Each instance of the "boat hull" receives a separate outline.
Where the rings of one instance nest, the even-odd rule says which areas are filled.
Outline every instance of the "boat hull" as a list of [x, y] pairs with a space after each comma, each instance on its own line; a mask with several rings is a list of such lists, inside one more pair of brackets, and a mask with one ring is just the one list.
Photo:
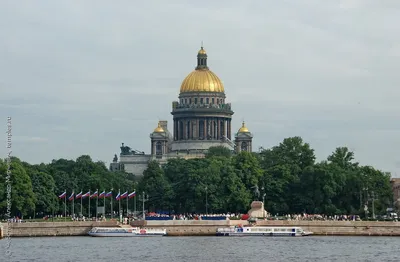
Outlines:
[[95, 227], [97, 228], [92, 228], [88, 233], [89, 236], [96, 237], [158, 237], [167, 235], [167, 233], [165, 229], [161, 230], [157, 229], [139, 228], [99, 228]]
[[216, 234], [217, 236], [244, 237], [299, 237], [312, 235], [312, 232], [306, 231], [299, 227], [240, 227], [236, 227], [224, 228], [218, 228]]
[[89, 236], [96, 237], [158, 237], [165, 236], [165, 234], [142, 234], [124, 233], [89, 233]]
[[299, 237], [303, 236], [303, 235], [292, 233], [285, 234], [269, 233], [217, 233], [217, 236], [221, 236], [240, 237]]

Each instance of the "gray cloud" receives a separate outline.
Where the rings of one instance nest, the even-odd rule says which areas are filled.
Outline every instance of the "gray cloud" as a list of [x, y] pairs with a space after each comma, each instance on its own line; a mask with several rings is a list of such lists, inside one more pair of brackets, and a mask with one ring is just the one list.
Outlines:
[[[300, 135], [315, 148], [319, 159], [323, 159], [338, 146], [347, 146], [355, 151], [357, 160], [384, 170], [400, 172], [397, 158], [400, 146], [399, 91], [400, 79], [398, 75], [400, 49], [398, 31], [400, 3], [394, 0], [376, 1], [371, 0], [323, 1], [206, 1], [199, 2], [154, 0], [141, 2], [121, 1], [117, 4], [105, 1], [87, 2], [76, 1], [58, 2], [44, 1], [2, 4], [0, 11], [0, 30], [2, 34], [0, 45], [0, 73], [0, 116], [6, 125], [6, 116], [13, 116], [13, 152], [24, 160], [36, 163], [61, 157], [75, 158], [81, 154], [90, 154], [95, 159], [110, 161], [122, 141], [139, 150], [149, 151], [149, 134], [155, 127], [159, 119], [171, 120], [171, 102], [177, 99], [181, 82], [187, 74], [194, 69], [196, 53], [202, 40], [209, 55], [209, 66], [224, 82], [228, 100], [232, 102], [235, 112], [233, 126], [238, 129], [243, 118], [255, 136], [255, 144], [266, 147], [275, 145], [288, 136]], [[4, 147], [0, 153], [6, 155]]]

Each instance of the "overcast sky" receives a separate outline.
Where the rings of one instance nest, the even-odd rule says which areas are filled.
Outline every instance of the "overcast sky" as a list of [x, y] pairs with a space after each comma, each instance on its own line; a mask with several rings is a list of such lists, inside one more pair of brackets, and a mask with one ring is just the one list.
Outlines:
[[[49, 162], [53, 159], [63, 158], [74, 159], [83, 154], [89, 154], [94, 159], [109, 163], [123, 142], [133, 149], [150, 152], [149, 134], [157, 125], [158, 120], [168, 120], [172, 130], [171, 102], [177, 99], [182, 80], [194, 69], [198, 50], [202, 40], [208, 53], [210, 69], [224, 82], [227, 98], [235, 111], [232, 127], [236, 133], [243, 119], [254, 134], [254, 150], [279, 144], [285, 137], [300, 136], [313, 147], [319, 160], [325, 159], [336, 147], [346, 146], [355, 152], [356, 158], [362, 165], [371, 165], [400, 177], [400, 1], [396, 0], [317, 0], [211, 1], [157, 0], [135, 1], [10, 1], [0, 3], [0, 115], [6, 131], [6, 116], [12, 116], [13, 154], [30, 163]], [[0, 153], [6, 157], [7, 149], [1, 146]]]

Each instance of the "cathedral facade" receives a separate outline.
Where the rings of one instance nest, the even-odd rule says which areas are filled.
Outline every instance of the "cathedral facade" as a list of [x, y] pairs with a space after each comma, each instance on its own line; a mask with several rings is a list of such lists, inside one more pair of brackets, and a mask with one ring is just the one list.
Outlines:
[[209, 69], [207, 59], [207, 54], [202, 46], [197, 55], [197, 67], [183, 81], [181, 85], [178, 101], [172, 102], [172, 113], [173, 118], [172, 133], [168, 129], [168, 125], [167, 121], [159, 121], [158, 125], [150, 135], [150, 154], [134, 150], [124, 144], [120, 147], [121, 151], [119, 157], [115, 155], [113, 161], [110, 165], [110, 171], [122, 170], [135, 175], [142, 175], [149, 161], [156, 160], [161, 164], [166, 163], [169, 159], [178, 157], [187, 159], [204, 157], [208, 149], [215, 146], [223, 146], [228, 148], [235, 152], [246, 151], [252, 152], [252, 140], [253, 136], [246, 127], [244, 121], [238, 132], [233, 135], [231, 123], [233, 112], [231, 103], [226, 102], [225, 90], [223, 84], [216, 74]]

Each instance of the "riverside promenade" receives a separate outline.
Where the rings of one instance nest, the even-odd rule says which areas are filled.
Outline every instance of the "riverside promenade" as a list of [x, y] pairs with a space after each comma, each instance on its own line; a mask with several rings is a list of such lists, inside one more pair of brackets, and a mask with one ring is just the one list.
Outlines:
[[[256, 226], [299, 226], [306, 230], [311, 231], [316, 235], [323, 236], [400, 236], [400, 222], [355, 221], [318, 221], [260, 220], [256, 222]], [[28, 237], [59, 236], [86, 236], [92, 227], [108, 227], [127, 226], [121, 224], [116, 221], [96, 222], [89, 221], [83, 222], [38, 222], [16, 223], [11, 223], [10, 234], [11, 237]], [[153, 228], [156, 227], [166, 228], [168, 236], [214, 236], [217, 228], [239, 225], [245, 226], [249, 224], [246, 220], [149, 220], [145, 221], [133, 221], [130, 226], [141, 226]], [[0, 235], [6, 236], [7, 228], [7, 224], [3, 223], [1, 227], [3, 231]]]

